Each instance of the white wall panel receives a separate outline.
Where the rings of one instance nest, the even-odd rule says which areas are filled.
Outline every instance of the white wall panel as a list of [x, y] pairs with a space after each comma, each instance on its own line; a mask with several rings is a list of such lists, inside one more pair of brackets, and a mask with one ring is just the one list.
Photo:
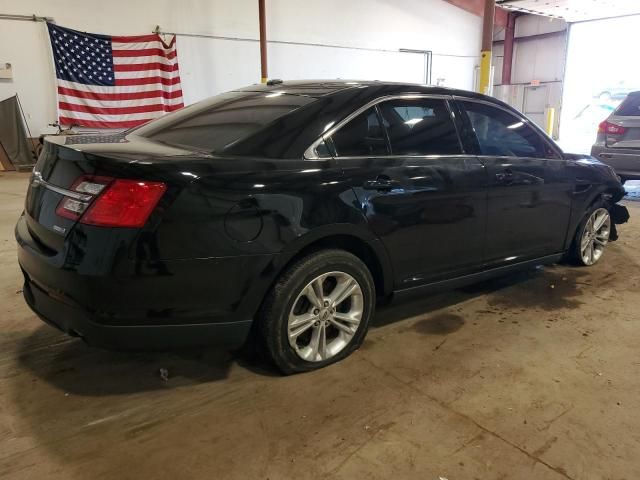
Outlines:
[[565, 59], [566, 39], [563, 35], [533, 40], [516, 42], [514, 49], [514, 62], [512, 72], [512, 83], [528, 83], [533, 80], [548, 81], [561, 81], [563, 77]]

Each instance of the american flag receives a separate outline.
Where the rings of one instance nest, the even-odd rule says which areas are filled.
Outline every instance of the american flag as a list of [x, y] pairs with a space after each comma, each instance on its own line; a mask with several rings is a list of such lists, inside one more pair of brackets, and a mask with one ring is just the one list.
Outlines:
[[184, 107], [178, 65], [175, 38], [167, 45], [158, 34], [135, 36], [112, 36], [80, 32], [47, 23], [54, 59], [57, 81], [59, 123], [63, 125], [75, 125], [96, 128], [130, 128], [144, 123], [163, 114]]

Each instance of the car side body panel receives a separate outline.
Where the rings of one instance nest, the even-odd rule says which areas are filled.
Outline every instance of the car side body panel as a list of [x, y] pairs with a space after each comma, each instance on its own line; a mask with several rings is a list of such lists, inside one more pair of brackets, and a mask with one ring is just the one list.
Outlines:
[[[64, 224], [64, 232], [56, 231], [55, 206], [64, 196], [37, 186], [31, 187], [26, 209], [16, 226], [19, 261], [25, 276], [25, 299], [43, 319], [92, 343], [113, 346], [165, 346], [177, 344], [243, 342], [263, 299], [281, 273], [296, 259], [315, 248], [337, 245], [363, 255], [368, 267], [376, 273], [378, 296], [476, 274], [485, 269], [483, 249], [488, 189], [484, 164], [472, 151], [450, 158], [396, 159], [305, 159], [304, 152], [327, 130], [375, 98], [397, 94], [466, 95], [505, 105], [477, 94], [431, 87], [370, 82], [332, 88], [321, 82], [248, 87], [253, 91], [314, 95], [318, 99], [235, 144], [222, 156], [159, 144], [127, 134], [74, 141], [58, 138], [38, 164], [45, 181], [58, 182], [66, 189], [79, 174], [164, 182], [168, 189], [143, 229], [105, 228], [70, 222]], [[610, 169], [592, 158], [567, 157], [566, 181], [574, 185], [564, 250], [569, 246], [576, 227], [589, 205], [605, 194], [615, 203], [624, 192]], [[402, 183], [400, 190], [385, 195], [362, 186], [385, 171]], [[398, 169], [417, 167], [413, 180]], [[403, 250], [404, 259], [399, 262], [396, 250]], [[448, 265], [447, 258], [456, 258], [457, 265]]]

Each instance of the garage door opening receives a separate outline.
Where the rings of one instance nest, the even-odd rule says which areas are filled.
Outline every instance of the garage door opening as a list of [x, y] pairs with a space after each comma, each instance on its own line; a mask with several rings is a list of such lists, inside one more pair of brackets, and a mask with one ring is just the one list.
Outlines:
[[640, 15], [571, 24], [569, 39], [559, 142], [565, 151], [576, 153], [589, 153], [596, 138], [598, 125], [609, 116], [631, 91], [640, 91], [640, 62], [637, 62], [633, 53], [637, 40], [637, 32], [640, 27]]

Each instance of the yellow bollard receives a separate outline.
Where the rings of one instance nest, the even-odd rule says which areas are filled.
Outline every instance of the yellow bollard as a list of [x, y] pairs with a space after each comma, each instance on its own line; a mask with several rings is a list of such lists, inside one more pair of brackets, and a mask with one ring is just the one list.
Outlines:
[[555, 108], [549, 106], [546, 110], [546, 115], [545, 130], [547, 134], [551, 137], [553, 137], [554, 126], [555, 122]]
[[491, 67], [492, 53], [490, 50], [481, 52], [480, 72], [479, 93], [487, 95], [489, 94], [490, 81], [491, 75]]

